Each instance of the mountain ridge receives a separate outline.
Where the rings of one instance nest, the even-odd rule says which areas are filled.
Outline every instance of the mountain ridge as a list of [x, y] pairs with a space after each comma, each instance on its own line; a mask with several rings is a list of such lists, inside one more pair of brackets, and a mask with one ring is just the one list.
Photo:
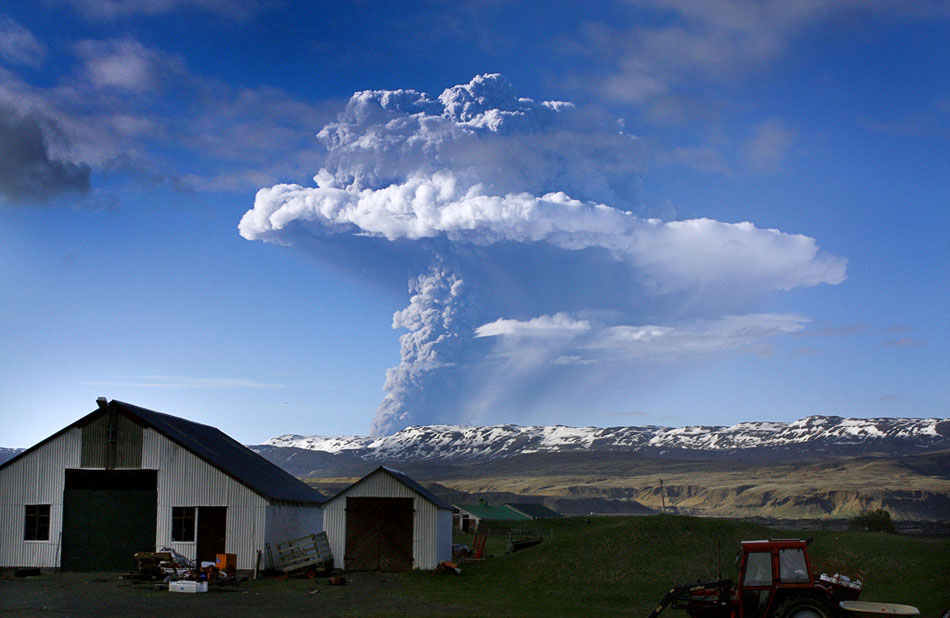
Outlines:
[[484, 461], [501, 457], [544, 452], [580, 451], [613, 451], [636, 452], [657, 456], [699, 458], [728, 454], [734, 455], [791, 457], [824, 452], [858, 454], [872, 452], [903, 454], [950, 447], [950, 419], [928, 418], [875, 418], [865, 419], [814, 415], [790, 422], [748, 421], [729, 426], [688, 426], [675, 428], [652, 425], [611, 427], [525, 426], [509, 424], [482, 426], [450, 425], [411, 426], [389, 436], [378, 437], [360, 436], [308, 436], [288, 434], [268, 439], [262, 446], [300, 449], [355, 457], [367, 461]]

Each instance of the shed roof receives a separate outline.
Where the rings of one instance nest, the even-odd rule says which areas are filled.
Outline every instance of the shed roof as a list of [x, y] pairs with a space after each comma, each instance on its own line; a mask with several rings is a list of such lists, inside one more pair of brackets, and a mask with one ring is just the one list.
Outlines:
[[380, 466], [357, 481], [339, 492], [327, 500], [328, 503], [347, 493], [353, 488], [357, 486], [375, 474], [381, 472], [388, 474], [402, 483], [417, 493], [440, 509], [452, 510], [451, 506], [440, 499], [430, 491], [404, 473], [398, 470], [384, 466]]
[[[324, 496], [301, 481], [216, 428], [119, 401], [113, 399], [108, 405], [118, 413], [125, 415], [145, 426], [149, 427], [267, 499], [283, 501], [320, 504], [326, 500]], [[51, 436], [0, 465], [1, 469], [38, 448], [47, 442], [73, 428], [83, 426], [108, 412], [101, 408], [85, 416]]]
[[541, 504], [536, 503], [516, 502], [510, 502], [505, 505], [533, 519], [544, 518], [558, 518], [563, 517], [563, 515]]
[[529, 520], [532, 518], [517, 511], [506, 505], [490, 505], [486, 503], [480, 503], [478, 504], [462, 504], [456, 505], [460, 510], [465, 511], [481, 519], [498, 520]]

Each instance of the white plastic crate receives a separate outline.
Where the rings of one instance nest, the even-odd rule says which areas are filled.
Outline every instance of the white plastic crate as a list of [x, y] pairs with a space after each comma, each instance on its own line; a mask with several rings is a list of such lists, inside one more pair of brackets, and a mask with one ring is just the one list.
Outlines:
[[194, 593], [203, 593], [208, 591], [208, 582], [188, 581], [174, 581], [169, 583], [169, 591], [173, 592]]

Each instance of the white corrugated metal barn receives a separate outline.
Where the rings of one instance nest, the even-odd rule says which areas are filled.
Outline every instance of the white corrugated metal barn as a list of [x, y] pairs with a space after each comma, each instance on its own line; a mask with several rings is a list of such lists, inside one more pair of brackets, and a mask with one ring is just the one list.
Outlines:
[[439, 562], [451, 559], [452, 531], [452, 508], [416, 482], [401, 472], [381, 466], [324, 503], [324, 526], [337, 567], [352, 571], [399, 571], [413, 569], [434, 569]]
[[238, 569], [254, 569], [259, 549], [264, 553], [262, 567], [269, 567], [265, 546], [322, 530], [322, 495], [215, 428], [117, 401], [99, 398], [99, 408], [0, 466], [0, 567], [60, 567], [64, 570], [126, 570], [134, 566], [133, 553], [170, 547], [190, 558], [213, 560], [216, 553], [236, 553]]

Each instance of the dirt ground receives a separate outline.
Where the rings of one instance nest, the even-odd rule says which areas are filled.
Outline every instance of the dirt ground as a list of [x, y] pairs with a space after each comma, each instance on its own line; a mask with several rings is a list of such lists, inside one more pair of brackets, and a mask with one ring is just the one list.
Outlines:
[[10, 574], [0, 575], [0, 616], [34, 617], [139, 616], [175, 616], [194, 615], [225, 616], [229, 618], [272, 616], [297, 616], [311, 612], [329, 616], [416, 615], [451, 615], [459, 609], [431, 604], [400, 594], [399, 576], [394, 574], [368, 573], [346, 574], [346, 586], [330, 586], [325, 579], [263, 579], [214, 588], [203, 594], [171, 593], [166, 586], [124, 580], [114, 573], [56, 573], [18, 579]]

